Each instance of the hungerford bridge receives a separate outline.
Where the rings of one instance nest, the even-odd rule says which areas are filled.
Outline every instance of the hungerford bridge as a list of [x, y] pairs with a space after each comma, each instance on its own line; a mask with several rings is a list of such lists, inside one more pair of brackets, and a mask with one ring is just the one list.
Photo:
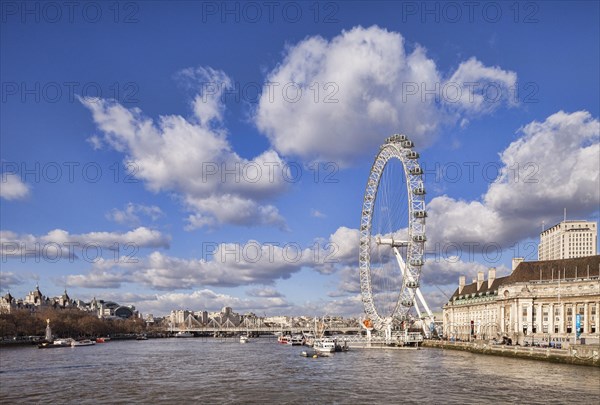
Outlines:
[[[269, 326], [253, 327], [248, 328], [243, 326], [233, 327], [194, 327], [190, 328], [186, 327], [175, 327], [169, 328], [169, 332], [187, 332], [196, 333], [200, 335], [217, 334], [241, 334], [246, 333], [254, 335], [270, 335], [278, 333], [293, 334], [300, 334], [308, 332], [312, 328], [302, 327], [267, 327]], [[362, 329], [358, 326], [354, 327], [333, 327], [327, 329], [326, 334], [359, 334]]]
[[[243, 322], [238, 327], [227, 321], [221, 325], [215, 323], [215, 320], [211, 320], [211, 326], [203, 325], [195, 318], [190, 314], [182, 325], [176, 327], [171, 325], [168, 331], [172, 333], [183, 332], [187, 332], [192, 333], [197, 336], [211, 336], [215, 337], [232, 336], [243, 334], [254, 336], [267, 335], [274, 335], [279, 333], [288, 334], [304, 334], [308, 332], [312, 333], [314, 332], [311, 327], [292, 326], [269, 326], [257, 324], [257, 322]], [[399, 332], [388, 335], [371, 335], [367, 330], [367, 336], [362, 335], [366, 328], [359, 326], [336, 325], [334, 323], [327, 326], [325, 331], [321, 330], [323, 334], [331, 336], [337, 336], [338, 339], [342, 339], [348, 344], [354, 347], [369, 347], [373, 344], [375, 345], [388, 344], [397, 344], [401, 345], [418, 343], [423, 341], [423, 335], [419, 332]]]
[[[236, 334], [247, 333], [255, 335], [270, 335], [278, 333], [302, 334], [303, 332], [312, 331], [313, 328], [307, 325], [301, 326], [266, 325], [260, 321], [254, 320], [243, 320], [238, 326], [229, 320], [220, 323], [215, 319], [210, 319], [209, 324], [203, 324], [190, 313], [183, 323], [176, 326], [171, 324], [169, 326], [168, 331], [173, 333], [180, 332], [191, 332], [199, 335], [220, 334]], [[359, 334], [362, 328], [357, 324], [356, 326], [350, 326], [333, 322], [329, 322], [327, 326], [327, 333], [355, 334]]]

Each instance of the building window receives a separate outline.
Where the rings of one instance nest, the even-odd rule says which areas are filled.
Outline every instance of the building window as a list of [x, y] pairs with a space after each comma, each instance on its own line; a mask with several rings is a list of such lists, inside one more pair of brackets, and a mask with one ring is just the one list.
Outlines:
[[559, 332], [559, 328], [558, 325], [555, 325], [554, 329], [554, 333], [558, 333]]
[[572, 333], [572, 327], [573, 326], [569, 325], [567, 327], [567, 333]]
[[549, 325], [545, 324], [543, 326], [543, 333], [548, 333], [548, 326]]
[[523, 325], [523, 334], [526, 335], [527, 335], [527, 325]]

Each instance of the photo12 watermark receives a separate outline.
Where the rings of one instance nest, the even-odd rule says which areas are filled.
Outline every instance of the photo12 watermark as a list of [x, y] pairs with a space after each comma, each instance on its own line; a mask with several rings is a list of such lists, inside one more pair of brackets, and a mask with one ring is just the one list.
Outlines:
[[270, 242], [260, 243], [256, 241], [250, 241], [243, 244], [235, 244], [212, 242], [203, 242], [201, 247], [202, 257], [206, 260], [211, 260], [218, 263], [229, 264], [237, 264], [278, 263], [310, 265], [319, 266], [326, 265], [330, 265], [340, 262], [336, 256], [339, 251], [339, 247], [337, 244], [330, 242], [323, 243], [315, 242], [311, 246], [304, 248], [298, 243], [294, 242]]
[[298, 183], [304, 178], [315, 183], [338, 183], [339, 179], [337, 176], [340, 168], [336, 162], [315, 162], [305, 165], [295, 162], [270, 162], [264, 161], [258, 162], [252, 161], [250, 162], [236, 162], [232, 163], [224, 162], [202, 162], [202, 168], [201, 179], [202, 183], [211, 183], [215, 182], [226, 183], [274, 183], [278, 182], [282, 179], [287, 183]]
[[510, 166], [506, 166], [502, 163], [497, 161], [489, 162], [465, 161], [467, 162], [434, 162], [433, 164], [421, 163], [421, 172], [424, 177], [426, 184], [437, 183], [457, 183], [461, 181], [466, 181], [469, 183], [474, 183], [478, 181], [483, 181], [487, 183], [495, 183], [502, 180], [511, 183], [518, 183], [535, 184], [540, 182], [540, 168], [538, 163], [534, 162], [514, 162]]
[[428, 23], [489, 23], [494, 24], [503, 21], [524, 24], [534, 24], [540, 22], [540, 3], [529, 1], [401, 1], [401, 23], [415, 22]]
[[111, 99], [123, 104], [128, 104], [139, 103], [139, 85], [134, 81], [103, 83], [92, 81], [81, 82], [77, 81], [62, 81], [64, 82], [52, 81], [45, 82], [37, 81], [33, 82], [19, 81], [2, 81], [0, 91], [1, 103], [48, 103], [52, 104], [61, 102], [72, 103], [78, 102], [83, 99], [88, 102], [96, 102], [101, 99]]
[[[273, 161], [257, 161], [227, 162], [199, 162], [198, 177], [202, 183], [247, 183], [251, 184], [262, 183], [298, 183], [302, 181], [330, 184], [339, 182], [339, 165], [335, 162], [313, 162], [307, 165], [295, 162]], [[25, 183], [68, 183], [72, 184], [80, 182], [89, 183], [98, 183], [105, 180], [115, 183], [140, 183], [140, 175], [142, 168], [138, 162], [96, 162], [92, 161], [82, 162], [73, 161], [59, 162], [54, 161], [44, 162], [35, 161], [31, 162], [1, 161], [0, 166], [0, 184], [8, 183], [10, 176], [15, 176]]]
[[505, 259], [504, 254], [509, 253], [511, 258], [520, 257], [526, 260], [537, 260], [538, 243], [532, 241], [516, 242], [507, 247], [497, 242], [461, 241], [463, 242], [444, 242], [426, 243], [426, 248], [424, 253], [426, 258], [425, 265], [429, 262], [454, 264], [455, 263], [474, 263], [482, 260], [487, 263], [497, 264], [501, 262]]
[[127, 264], [138, 263], [139, 259], [136, 256], [139, 250], [138, 244], [131, 242], [127, 242], [123, 243], [115, 242], [109, 245], [92, 242], [86, 242], [84, 243], [75, 241], [57, 242], [40, 242], [9, 241], [0, 243], [1, 259], [2, 263], [6, 263], [10, 260], [18, 260], [22, 263], [54, 263], [65, 260], [71, 263], [80, 260], [89, 263], [96, 263], [102, 260], [116, 263]]
[[330, 24], [339, 23], [340, 3], [329, 1], [322, 2], [318, 1], [307, 2], [287, 1], [201, 1], [201, 23], [244, 23], [248, 24], [265, 23], [301, 23]]
[[0, 20], [4, 24], [16, 23], [27, 24], [54, 24], [63, 23], [74, 24], [78, 23], [97, 24], [104, 21], [122, 24], [134, 24], [140, 22], [140, 3], [132, 1], [1, 1], [0, 6]]
[[135, 176], [139, 171], [139, 165], [135, 162], [126, 162], [100, 163], [92, 161], [84, 162], [71, 161], [61, 162], [52, 161], [48, 162], [26, 162], [0, 161], [1, 183], [7, 182], [9, 175], [18, 176], [22, 182], [31, 183], [74, 183], [78, 182], [93, 183], [97, 183], [106, 178], [115, 183], [136, 183], [140, 181]]
[[306, 98], [316, 104], [332, 104], [339, 103], [337, 96], [339, 92], [339, 85], [334, 81], [322, 82], [315, 81], [308, 84], [302, 84], [292, 81], [283, 83], [270, 81], [264, 82], [249, 82], [241, 83], [236, 81], [232, 83], [219, 81], [200, 82], [201, 94], [201, 100], [205, 103], [211, 101], [217, 96], [222, 103], [230, 102], [256, 104], [260, 102], [276, 103], [275, 102], [297, 103]]
[[412, 101], [416, 101], [424, 103], [433, 101], [437, 103], [472, 105], [479, 103], [484, 103], [488, 105], [504, 102], [511, 104], [525, 103], [527, 104], [538, 103], [539, 86], [536, 82], [516, 83], [508, 87], [505, 82], [488, 81], [480, 82], [457, 82], [449, 81], [445, 82], [426, 83], [424, 82], [402, 82], [401, 86], [402, 102], [405, 103]]

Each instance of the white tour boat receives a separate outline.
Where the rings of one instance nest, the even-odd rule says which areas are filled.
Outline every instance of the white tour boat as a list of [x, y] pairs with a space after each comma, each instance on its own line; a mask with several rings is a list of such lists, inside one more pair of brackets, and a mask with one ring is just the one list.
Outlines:
[[72, 347], [87, 346], [91, 346], [96, 344], [96, 342], [89, 339], [83, 339], [85, 340], [76, 341], [72, 341], [71, 344]]
[[329, 353], [333, 353], [335, 350], [335, 342], [330, 338], [324, 337], [319, 339], [315, 339], [314, 344], [314, 349], [318, 354], [323, 355], [328, 355]]
[[64, 347], [65, 346], [71, 346], [74, 341], [74, 340], [70, 338], [67, 338], [63, 339], [58, 339], [53, 341], [53, 345]]
[[175, 334], [176, 339], [177, 338], [189, 338], [194, 337], [193, 333], [186, 331], [180, 331]]
[[304, 337], [301, 335], [294, 335], [288, 340], [288, 344], [293, 345], [304, 345], [305, 341], [304, 342]]

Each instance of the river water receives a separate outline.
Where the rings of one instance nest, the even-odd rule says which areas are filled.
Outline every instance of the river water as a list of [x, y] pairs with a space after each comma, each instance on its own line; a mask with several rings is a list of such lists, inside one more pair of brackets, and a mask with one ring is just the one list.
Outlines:
[[179, 403], [333, 404], [428, 403], [475, 403], [598, 404], [600, 400], [600, 368], [568, 365], [481, 355], [457, 351], [434, 349], [408, 350], [356, 349], [327, 358], [304, 358], [299, 355], [303, 348], [277, 344], [275, 339], [263, 338], [242, 345], [235, 339], [187, 338], [139, 341], [114, 341], [89, 347], [65, 348], [42, 350], [32, 347], [0, 348], [0, 403], [104, 403], [108, 402]]

